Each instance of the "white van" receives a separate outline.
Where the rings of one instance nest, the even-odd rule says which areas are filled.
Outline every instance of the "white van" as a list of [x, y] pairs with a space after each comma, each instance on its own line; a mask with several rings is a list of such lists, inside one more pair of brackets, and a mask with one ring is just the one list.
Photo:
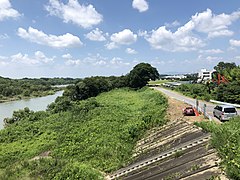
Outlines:
[[225, 120], [229, 120], [232, 117], [237, 116], [237, 111], [235, 107], [233, 106], [222, 105], [218, 105], [214, 108], [213, 113], [214, 117], [216, 117], [220, 119], [221, 121]]

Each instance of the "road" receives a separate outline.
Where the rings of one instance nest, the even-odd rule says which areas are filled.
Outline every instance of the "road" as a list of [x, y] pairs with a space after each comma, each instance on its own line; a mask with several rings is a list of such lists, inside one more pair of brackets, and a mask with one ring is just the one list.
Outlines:
[[[190, 104], [196, 106], [196, 100], [192, 98], [188, 97], [185, 96], [181, 94], [164, 88], [158, 87], [154, 87], [154, 89], [160, 91], [166, 95], [177, 100], [185, 102], [188, 104]], [[217, 118], [213, 117], [213, 112], [212, 114], [214, 107], [217, 105], [215, 104], [204, 101], [200, 101], [199, 99], [199, 106], [202, 110], [205, 103], [206, 105], [206, 111], [208, 115], [209, 115], [211, 119], [216, 121], [220, 122]], [[240, 114], [240, 109], [238, 109], [238, 114]]]

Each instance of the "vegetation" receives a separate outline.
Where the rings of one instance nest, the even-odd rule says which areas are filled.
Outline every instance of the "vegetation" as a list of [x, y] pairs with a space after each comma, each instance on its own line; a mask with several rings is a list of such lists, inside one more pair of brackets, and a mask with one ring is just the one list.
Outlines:
[[[218, 73], [224, 76], [229, 82], [227, 83], [222, 83], [218, 86], [216, 82], [208, 82], [205, 84], [183, 84], [176, 88], [177, 91], [181, 92], [185, 95], [195, 98], [202, 99], [206, 100], [213, 99], [226, 102], [240, 104], [240, 87], [239, 89], [240, 83], [240, 66], [236, 66], [236, 64], [234, 63], [229, 63], [219, 62], [219, 63], [216, 67], [215, 65], [216, 74]], [[218, 77], [214, 77], [215, 79]]]
[[[109, 77], [104, 77], [98, 76], [94, 77], [86, 78], [80, 81], [76, 84], [68, 87], [66, 91], [64, 93], [64, 98], [66, 98], [70, 101], [74, 101], [88, 99], [86, 98], [94, 97], [103, 92], [106, 92], [116, 88], [129, 87], [135, 89], [140, 89], [145, 86], [149, 82], [147, 81], [158, 79], [159, 75], [156, 69], [149, 64], [147, 63], [141, 63], [137, 65], [130, 72], [130, 73], [124, 76], [116, 77], [113, 76]], [[63, 100], [66, 102], [66, 99]], [[61, 101], [60, 99], [59, 102]]]
[[136, 65], [130, 72], [128, 76], [129, 82], [129, 86], [133, 88], [141, 88], [145, 86], [151, 80], [155, 80], [159, 78], [159, 74], [157, 70], [149, 64], [147, 63], [141, 63], [137, 65]]
[[224, 123], [220, 125], [213, 122], [203, 122], [197, 123], [195, 124], [201, 127], [207, 131], [212, 133], [212, 142], [211, 140], [212, 145], [216, 148], [222, 160], [222, 164], [223, 168], [227, 174], [231, 179], [240, 179], [240, 122], [240, 116], [233, 118], [227, 122]]
[[50, 78], [30, 79], [26, 78], [22, 79], [12, 79], [0, 77], [0, 102], [4, 102], [6, 101], [19, 99], [33, 97], [43, 96], [52, 94], [60, 88], [56, 87], [52, 87], [55, 85], [72, 84], [79, 80], [78, 79], [64, 78], [54, 78], [50, 79]]
[[157, 80], [153, 81], [150, 81], [147, 83], [151, 85], [152, 84], [156, 85], [154, 84], [162, 84], [170, 81], [168, 80]]
[[[168, 101], [157, 92], [145, 88], [137, 91], [126, 89], [118, 89], [105, 93], [101, 94], [95, 98], [79, 101], [69, 101], [68, 96], [66, 96], [50, 106], [48, 111], [34, 112], [25, 109], [20, 112], [15, 114], [13, 118], [14, 123], [0, 131], [0, 179], [103, 179], [102, 171], [106, 173], [120, 168], [131, 160], [131, 153], [136, 142], [144, 133], [148, 129], [154, 126], [160, 126], [165, 123], [164, 116]], [[63, 106], [65, 105], [69, 103], [69, 106]]]
[[[27, 108], [14, 112], [12, 118], [6, 118], [5, 121], [7, 127], [0, 132], [0, 179], [103, 179], [103, 172], [110, 172], [119, 168], [131, 160], [131, 154], [136, 142], [144, 133], [148, 129], [154, 126], [162, 126], [165, 122], [164, 118], [167, 102], [165, 98], [155, 91], [142, 87], [146, 85], [149, 80], [157, 78], [158, 74], [157, 70], [149, 64], [141, 63], [133, 68], [131, 72], [125, 76], [117, 77], [93, 77], [80, 80], [74, 84], [67, 87], [62, 97], [57, 98], [56, 101], [49, 106], [47, 111], [33, 112]], [[124, 87], [126, 89], [117, 89]]]

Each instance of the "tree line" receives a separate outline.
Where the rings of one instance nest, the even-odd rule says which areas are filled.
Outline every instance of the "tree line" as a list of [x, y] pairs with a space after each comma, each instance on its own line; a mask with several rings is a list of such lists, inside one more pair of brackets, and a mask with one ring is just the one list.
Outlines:
[[18, 79], [12, 79], [8, 78], [0, 77], [0, 101], [6, 101], [12, 99], [20, 99], [26, 97], [38, 96], [42, 96], [55, 93], [53, 92], [59, 89], [55, 87], [52, 86], [57, 85], [72, 84], [78, 81], [80, 79], [66, 78], [48, 78], [32, 79], [28, 78]]
[[145, 86], [151, 80], [155, 80], [159, 78], [159, 74], [156, 68], [152, 67], [149, 63], [140, 63], [133, 68], [129, 73], [123, 76], [118, 77], [114, 76], [106, 77], [101, 76], [89, 77], [80, 80], [75, 84], [67, 87], [64, 92], [62, 97], [58, 97], [55, 102], [49, 105], [49, 110], [56, 112], [65, 111], [72, 107], [72, 101], [76, 101], [83, 100], [87, 99], [91, 97], [95, 97], [101, 93], [106, 92], [118, 88], [126, 88], [139, 89]]

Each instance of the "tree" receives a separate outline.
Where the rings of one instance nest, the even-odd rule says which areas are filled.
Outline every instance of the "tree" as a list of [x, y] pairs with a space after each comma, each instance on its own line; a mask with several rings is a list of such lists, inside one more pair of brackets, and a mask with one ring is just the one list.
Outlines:
[[232, 63], [219, 62], [217, 66], [214, 67], [215, 70], [222, 75], [225, 75], [226, 72], [229, 73], [231, 69], [236, 68], [237, 67], [235, 63], [232, 62]]
[[148, 82], [148, 81], [153, 80], [157, 80], [155, 79], [159, 78], [159, 74], [156, 68], [152, 67], [150, 64], [146, 63], [141, 63], [137, 65], [130, 71], [129, 75], [129, 86], [136, 89], [144, 87]]

